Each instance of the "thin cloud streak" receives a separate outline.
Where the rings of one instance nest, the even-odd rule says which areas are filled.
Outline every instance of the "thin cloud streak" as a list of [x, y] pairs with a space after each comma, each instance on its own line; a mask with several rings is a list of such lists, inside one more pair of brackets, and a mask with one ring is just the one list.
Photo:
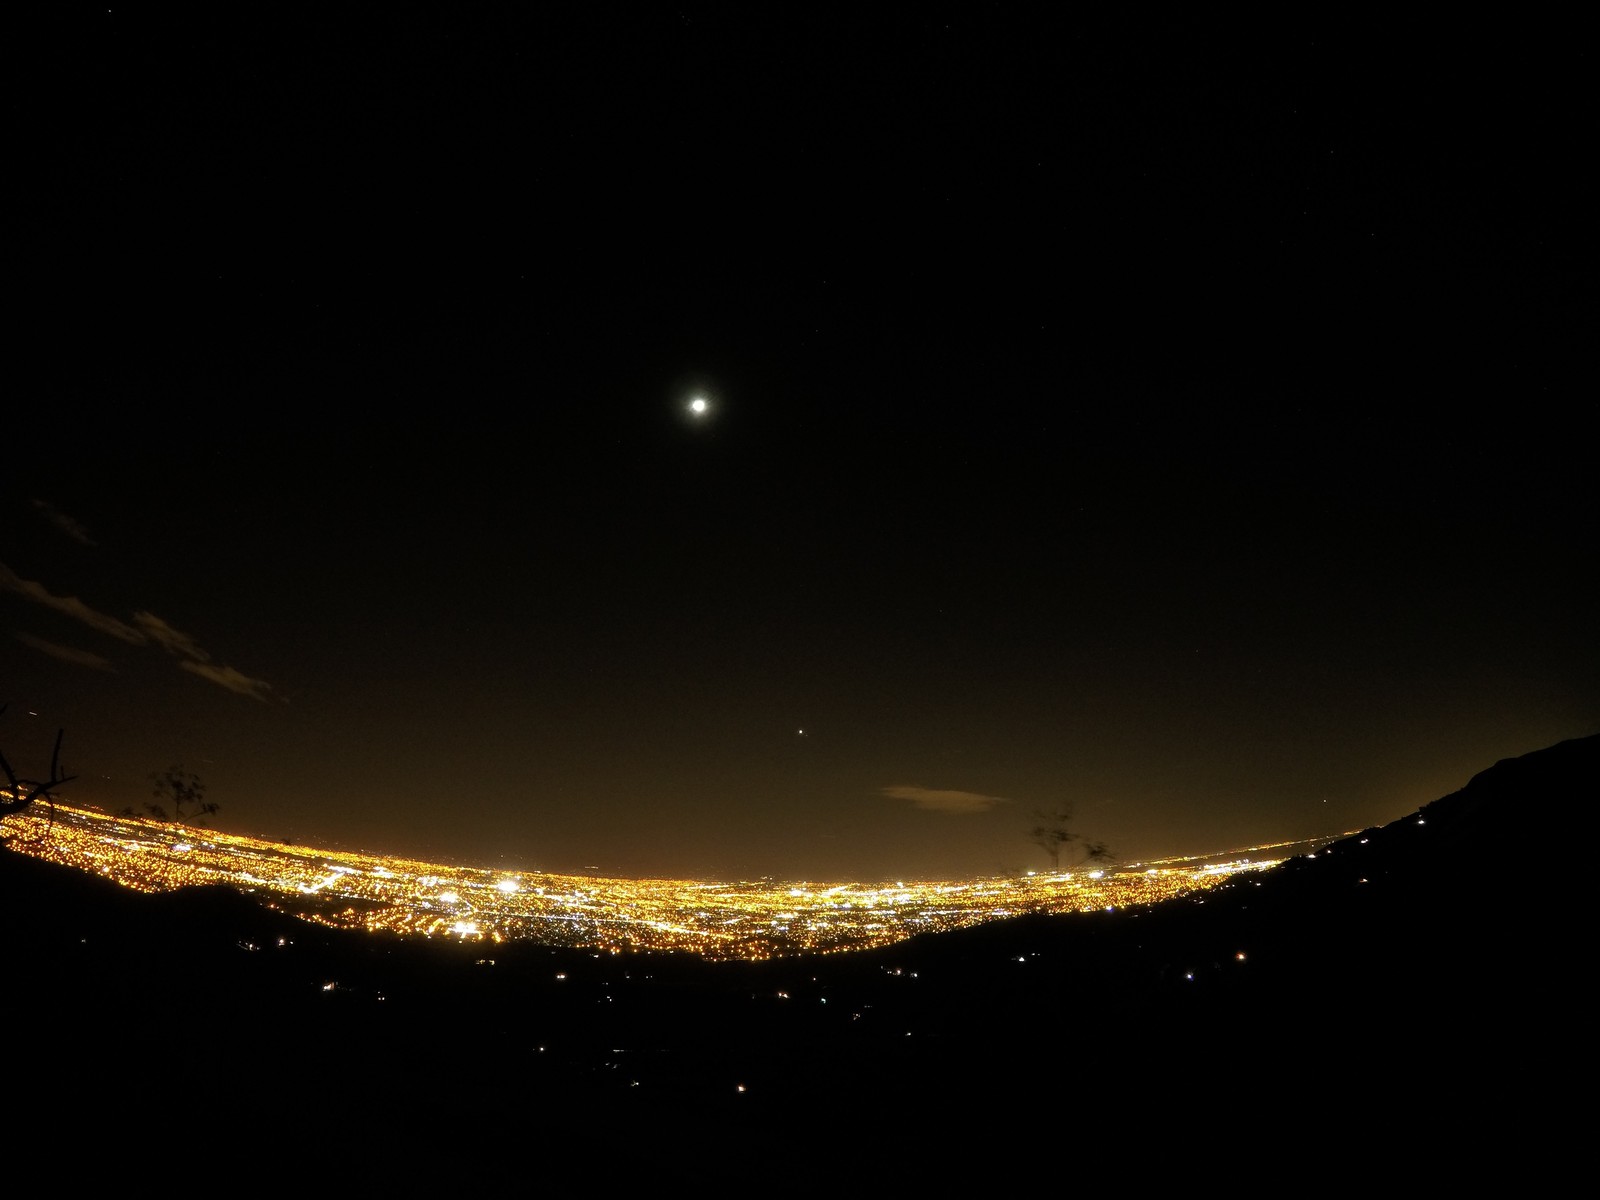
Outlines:
[[17, 640], [44, 654], [65, 662], [108, 672], [114, 672], [115, 668], [109, 660], [98, 654], [54, 643], [17, 630], [14, 634]]
[[40, 499], [33, 499], [30, 505], [52, 525], [71, 539], [85, 546], [93, 546], [97, 544], [82, 524], [73, 518], [61, 512], [48, 502]]
[[145, 610], [134, 613], [134, 622], [148, 638], [169, 652], [197, 663], [210, 663], [213, 657], [201, 648], [192, 637], [177, 630], [162, 619]]
[[233, 692], [267, 702], [272, 692], [271, 685], [265, 681], [253, 679], [230, 667], [215, 666], [208, 663], [180, 661], [178, 665], [182, 669], [219, 685]]
[[0, 562], [0, 591], [12, 591], [46, 607], [73, 618], [98, 631], [133, 645], [147, 644], [148, 638], [137, 629], [115, 618], [94, 610], [74, 596], [56, 596], [38, 582], [22, 579], [6, 564]]
[[[7, 565], [0, 562], [0, 590], [13, 592], [131, 645], [157, 645], [178, 659], [179, 668], [235, 693], [266, 701], [274, 691], [268, 682], [248, 676], [231, 667], [215, 665], [213, 657], [190, 636], [178, 630], [159, 617], [145, 610], [135, 612], [133, 626], [93, 609], [76, 597], [56, 596], [39, 582], [22, 579]], [[18, 639], [43, 653], [62, 660], [107, 671], [115, 670], [109, 660], [85, 651], [80, 651], [18, 632]]]
[[891, 798], [907, 800], [921, 809], [952, 814], [971, 814], [986, 811], [998, 805], [1010, 803], [1009, 799], [964, 791], [931, 789], [912, 785], [896, 785], [882, 788], [880, 793]]

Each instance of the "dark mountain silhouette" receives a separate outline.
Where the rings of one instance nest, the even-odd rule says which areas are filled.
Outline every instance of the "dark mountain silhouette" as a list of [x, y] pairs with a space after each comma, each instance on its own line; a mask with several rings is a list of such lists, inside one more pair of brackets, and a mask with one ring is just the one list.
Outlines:
[[486, 948], [333, 931], [284, 916], [225, 886], [149, 896], [15, 852], [0, 853], [0, 957], [11, 1038], [6, 1094], [38, 1130], [85, 1129], [118, 1113], [153, 1136], [165, 1128], [213, 1154], [300, 1158], [365, 1144], [368, 1156], [341, 1169], [399, 1168], [423, 1145], [439, 1149], [433, 1165], [457, 1161], [445, 1148], [624, 1130], [636, 1150], [651, 1130], [715, 1136], [719, 1163], [750, 1145], [891, 1143], [899, 1171], [927, 1170], [956, 1149], [1030, 1172], [1208, 1176], [1248, 1164], [1309, 1162], [1362, 1145], [1404, 1161], [1424, 1142], [1462, 1169], [1536, 1170], [1558, 1146], [1560, 1077], [1581, 1061], [1573, 1001], [1583, 972], [1582, 942], [1557, 936], [1568, 854], [1531, 861], [1528, 838], [1561, 833], [1600, 791], [1600, 734], [1495, 763], [1458, 790], [1384, 826], [1188, 898], [1116, 913], [1023, 917], [865, 952], [717, 964], [682, 955], [614, 955], [527, 945]]

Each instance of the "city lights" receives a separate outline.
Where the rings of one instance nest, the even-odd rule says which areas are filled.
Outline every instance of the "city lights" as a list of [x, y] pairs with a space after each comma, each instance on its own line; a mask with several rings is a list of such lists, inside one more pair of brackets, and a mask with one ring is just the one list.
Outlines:
[[844, 952], [886, 945], [923, 933], [951, 930], [1024, 914], [1108, 911], [1155, 903], [1210, 888], [1240, 872], [1269, 868], [1289, 856], [1287, 846], [1257, 848], [1225, 861], [1194, 859], [1132, 864], [1124, 868], [959, 880], [876, 883], [754, 880], [725, 882], [579, 877], [456, 866], [266, 841], [57, 804], [53, 818], [27, 813], [10, 819], [12, 849], [102, 876], [137, 891], [158, 892], [194, 885], [227, 885], [298, 918], [338, 928], [495, 943], [522, 941], [611, 952], [677, 950], [712, 959], [763, 959], [810, 952]]

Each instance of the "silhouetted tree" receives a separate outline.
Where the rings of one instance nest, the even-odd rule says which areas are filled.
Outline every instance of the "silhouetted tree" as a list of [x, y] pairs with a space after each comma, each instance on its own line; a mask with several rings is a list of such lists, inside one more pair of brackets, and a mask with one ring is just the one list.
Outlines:
[[[219, 805], [204, 800], [206, 786], [199, 776], [184, 770], [182, 764], [175, 764], [163, 772], [152, 773], [150, 777], [154, 784], [153, 794], [158, 801], [165, 801], [171, 804], [175, 820], [202, 823], [205, 818], [219, 811]], [[164, 821], [169, 819], [165, 805], [161, 803], [147, 803], [146, 808], [151, 816]]]
[[[43, 780], [20, 777], [4, 755], [0, 752], [0, 768], [4, 771], [5, 783], [0, 789], [0, 819], [24, 811], [37, 801], [43, 800], [50, 804], [52, 823], [54, 812], [54, 789], [72, 780], [76, 776], [62, 775], [60, 764], [60, 751], [64, 730], [58, 730], [52, 753], [49, 776]], [[0, 714], [4, 713], [9, 706], [0, 704]], [[0, 838], [0, 845], [4, 844], [4, 838]]]
[[1076, 857], [1072, 865], [1112, 861], [1114, 857], [1105, 843], [1088, 839], [1072, 830], [1073, 809], [1070, 804], [1063, 804], [1048, 812], [1040, 810], [1035, 812], [1036, 824], [1030, 832], [1029, 840], [1043, 849], [1049, 855], [1052, 873], [1059, 872], [1062, 854], [1068, 847], [1076, 847]]

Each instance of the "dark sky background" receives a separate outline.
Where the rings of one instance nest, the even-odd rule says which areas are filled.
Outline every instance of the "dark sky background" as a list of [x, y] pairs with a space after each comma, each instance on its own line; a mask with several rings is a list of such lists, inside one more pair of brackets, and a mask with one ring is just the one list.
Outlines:
[[0, 747], [24, 774], [42, 771], [61, 728], [70, 802], [142, 807], [153, 772], [179, 762], [204, 778], [222, 830], [443, 861], [606, 875], [857, 880], [987, 875], [1048, 865], [1027, 836], [1036, 810], [1072, 804], [1076, 828], [1130, 861], [1315, 837], [1386, 822], [1460, 786], [1492, 762], [1600, 728], [1591, 390], [1579, 340], [1593, 316], [1584, 40], [1540, 17], [1478, 27], [1349, 15], [1130, 11], [1115, 5], [118, 5], [52, 7], [52, 27], [12, 28], [7, 448], [0, 526]]

